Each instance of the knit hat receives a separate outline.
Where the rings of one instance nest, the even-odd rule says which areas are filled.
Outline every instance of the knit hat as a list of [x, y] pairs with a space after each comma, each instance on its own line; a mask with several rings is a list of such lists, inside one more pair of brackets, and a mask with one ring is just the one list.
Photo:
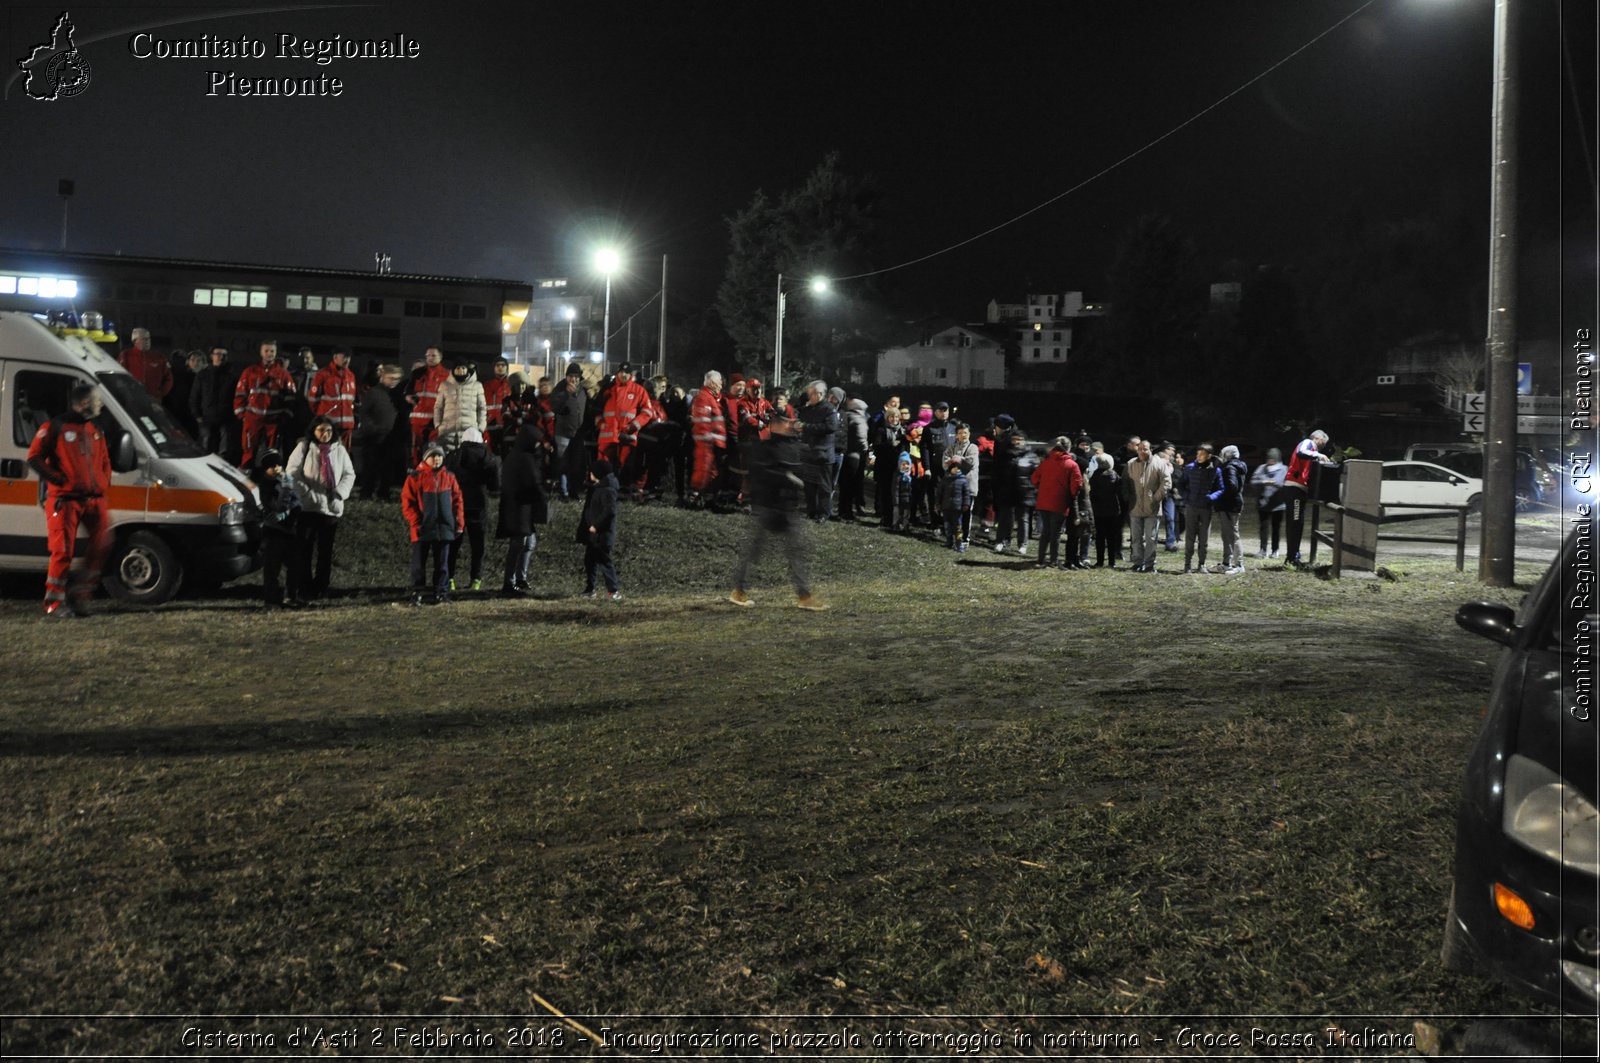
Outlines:
[[729, 378], [729, 384], [730, 388], [734, 384], [743, 382], [745, 378], [741, 372], [732, 372]]
[[262, 472], [275, 466], [282, 466], [284, 459], [280, 451], [270, 448], [260, 453], [256, 458], [256, 468]]
[[444, 447], [436, 441], [428, 444], [423, 453], [423, 458], [425, 459], [435, 454], [444, 457], [446, 452]]
[[566, 370], [566, 376], [576, 376], [581, 377], [583, 372], [582, 368], [578, 363], [574, 362], [569, 364]]
[[995, 426], [1002, 429], [1009, 429], [1015, 425], [1015, 419], [1009, 414], [1002, 413], [997, 416], [994, 421]]

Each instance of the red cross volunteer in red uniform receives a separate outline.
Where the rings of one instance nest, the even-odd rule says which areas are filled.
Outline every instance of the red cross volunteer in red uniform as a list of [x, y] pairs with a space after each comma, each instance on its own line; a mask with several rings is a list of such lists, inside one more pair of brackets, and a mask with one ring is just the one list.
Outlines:
[[[93, 419], [100, 412], [101, 400], [93, 384], [79, 383], [71, 392], [69, 409], [39, 429], [30, 446], [27, 462], [47, 485], [45, 504], [50, 557], [44, 600], [45, 615], [55, 617], [84, 616], [111, 547], [108, 495], [112, 470], [104, 434]], [[88, 532], [89, 544], [81, 569], [68, 587], [80, 527]]]

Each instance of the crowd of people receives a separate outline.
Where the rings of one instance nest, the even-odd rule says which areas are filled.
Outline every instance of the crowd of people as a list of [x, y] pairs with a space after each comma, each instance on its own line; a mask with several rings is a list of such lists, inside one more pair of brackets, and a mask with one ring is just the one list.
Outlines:
[[[1186, 455], [1173, 444], [1130, 437], [1113, 451], [1086, 433], [1033, 442], [1008, 414], [998, 414], [980, 428], [955, 419], [947, 402], [923, 402], [914, 411], [892, 395], [878, 410], [821, 380], [767, 394], [760, 378], [709, 371], [693, 396], [659, 376], [641, 384], [626, 363], [591, 390], [576, 363], [556, 382], [529, 384], [501, 358], [482, 382], [474, 362], [430, 346], [408, 371], [395, 364], [376, 364], [358, 386], [347, 352], [334, 350], [323, 367], [306, 348], [292, 370], [279, 361], [277, 343], [260, 343], [256, 361], [234, 376], [225, 346], [172, 359], [151, 351], [148, 331], [136, 328], [119, 361], [207, 448], [250, 472], [261, 495], [263, 592], [268, 604], [301, 607], [329, 593], [338, 522], [350, 497], [399, 502], [411, 539], [410, 603], [447, 602], [458, 588], [482, 591], [491, 512], [495, 538], [506, 542], [500, 594], [527, 595], [529, 565], [554, 499], [584, 497], [575, 537], [585, 548], [585, 594], [622, 597], [613, 551], [620, 503], [672, 497], [685, 508], [754, 514], [751, 538], [732, 575], [729, 601], [749, 606], [748, 574], [771, 537], [782, 541], [800, 606], [825, 608], [812, 593], [801, 521], [875, 522], [889, 533], [921, 534], [960, 554], [980, 540], [998, 553], [1030, 554], [1039, 567], [1157, 570], [1157, 553], [1183, 551], [1183, 572], [1238, 573], [1245, 567], [1238, 526], [1248, 496], [1259, 506], [1260, 558], [1279, 557], [1297, 566], [1312, 469], [1329, 463], [1326, 433], [1312, 432], [1284, 463], [1275, 449], [1251, 472], [1236, 445], [1200, 444]], [[66, 455], [59, 426], [37, 437], [29, 461], [70, 502], [74, 461], [101, 476], [97, 458]], [[54, 613], [76, 602], [53, 562], [45, 607]], [[1213, 524], [1221, 531], [1221, 561], [1206, 568]], [[63, 421], [83, 422], [90, 396], [79, 396]], [[81, 514], [63, 504], [62, 531]], [[104, 517], [85, 511], [87, 526], [104, 526]], [[95, 534], [90, 554], [100, 556], [105, 535]]]

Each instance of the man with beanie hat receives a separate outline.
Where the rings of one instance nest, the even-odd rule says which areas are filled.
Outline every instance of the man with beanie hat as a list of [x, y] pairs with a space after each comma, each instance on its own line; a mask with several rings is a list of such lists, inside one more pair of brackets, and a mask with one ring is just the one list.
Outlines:
[[611, 554], [616, 542], [620, 487], [609, 460], [602, 457], [591, 464], [589, 471], [589, 488], [575, 534], [576, 541], [585, 547], [585, 597], [595, 597], [597, 572], [604, 578], [608, 599], [616, 601], [621, 599], [619, 579]]

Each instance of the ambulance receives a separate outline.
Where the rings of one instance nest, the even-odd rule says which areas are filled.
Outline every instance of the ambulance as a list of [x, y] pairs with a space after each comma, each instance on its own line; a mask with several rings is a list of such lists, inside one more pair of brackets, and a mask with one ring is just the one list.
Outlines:
[[110, 345], [116, 337], [79, 327], [76, 320], [48, 324], [30, 313], [0, 311], [0, 571], [45, 572], [49, 561], [39, 479], [25, 459], [37, 430], [66, 409], [72, 387], [82, 381], [97, 385], [105, 406], [99, 422], [106, 435], [113, 471], [109, 500], [115, 547], [103, 575], [107, 592], [128, 605], [153, 606], [171, 599], [186, 581], [207, 587], [245, 575], [255, 568], [260, 515], [253, 487], [238, 469], [203, 451], [95, 338]]

